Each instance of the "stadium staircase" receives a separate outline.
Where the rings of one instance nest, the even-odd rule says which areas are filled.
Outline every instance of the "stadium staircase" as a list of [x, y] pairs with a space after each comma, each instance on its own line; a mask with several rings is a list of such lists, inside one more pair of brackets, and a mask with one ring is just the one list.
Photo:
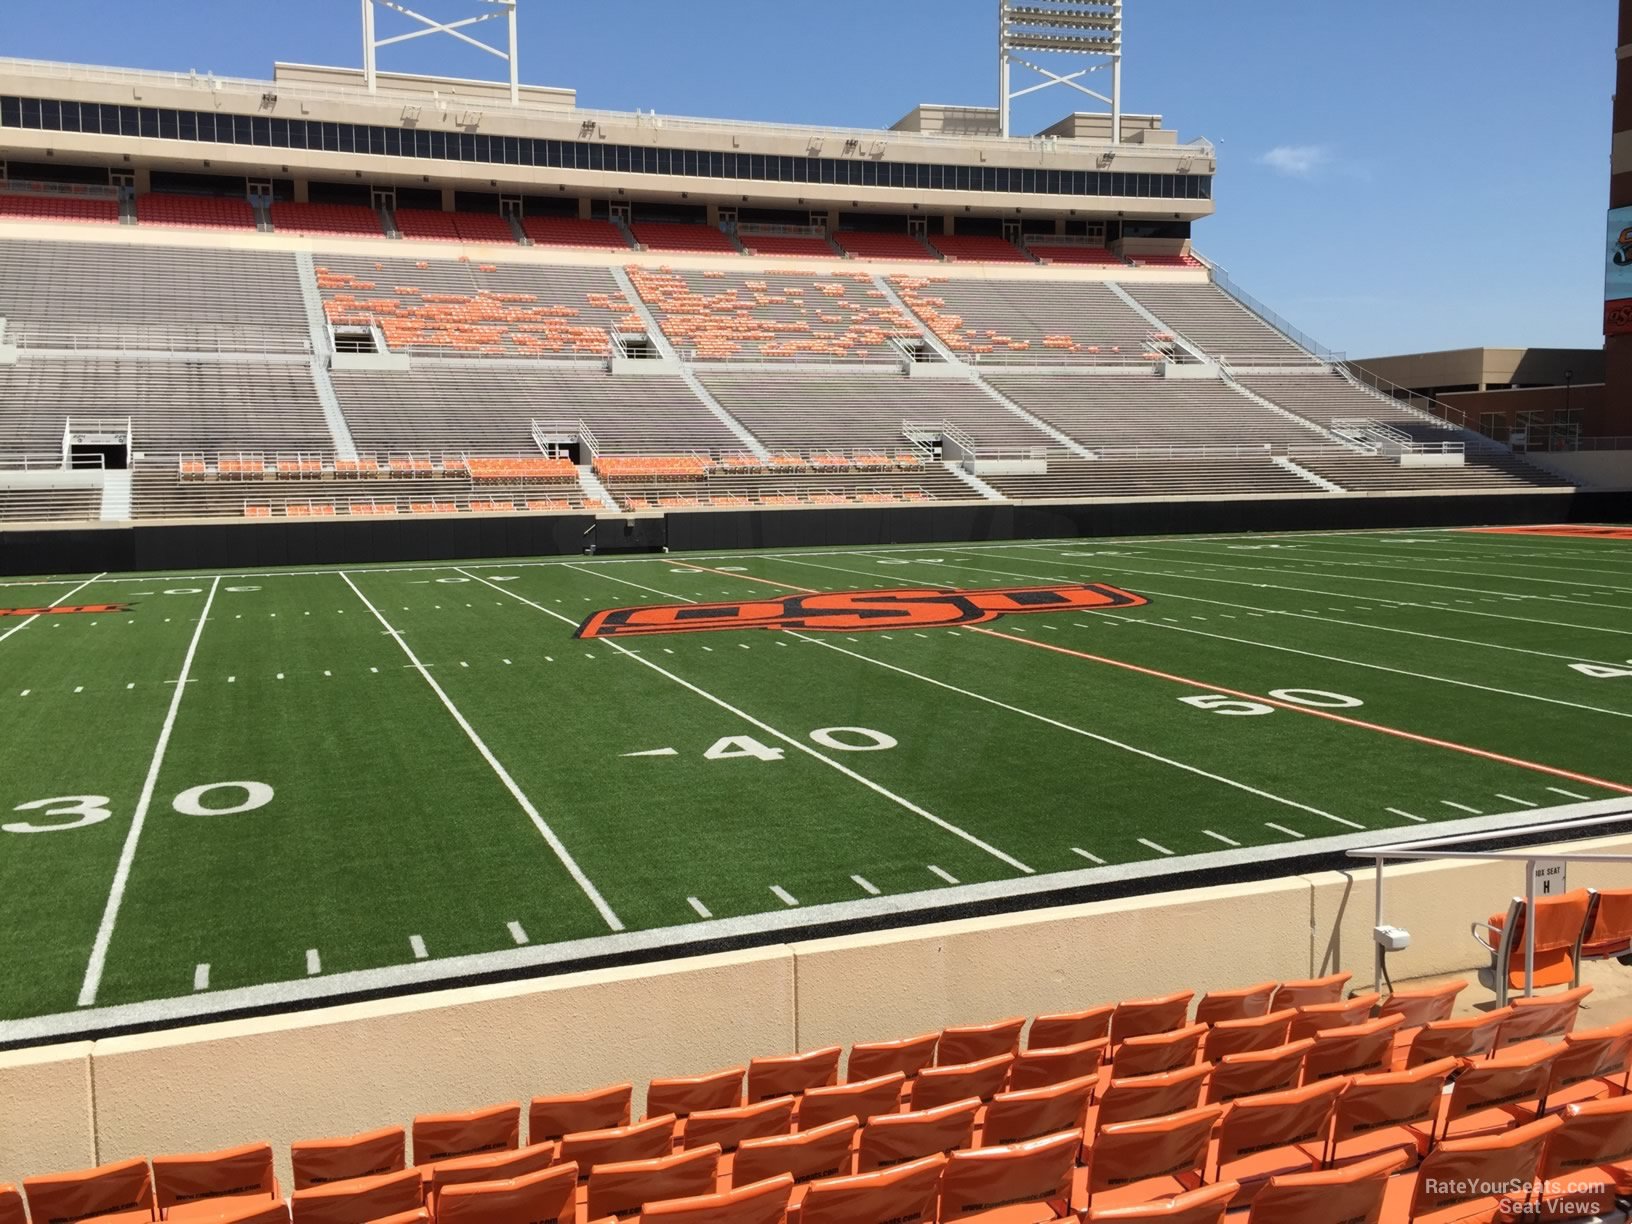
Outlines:
[[967, 485], [984, 500], [998, 502], [1004, 501], [1003, 495], [990, 485], [956, 461], [942, 460], [944, 467]]

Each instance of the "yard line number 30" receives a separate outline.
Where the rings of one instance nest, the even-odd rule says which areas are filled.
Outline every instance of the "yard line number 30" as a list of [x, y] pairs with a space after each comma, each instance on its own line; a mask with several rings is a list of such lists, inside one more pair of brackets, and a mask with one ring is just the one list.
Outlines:
[[[98, 795], [76, 795], [41, 799], [19, 804], [12, 810], [24, 813], [37, 813], [40, 819], [65, 818], [59, 823], [37, 823], [29, 819], [0, 824], [0, 831], [19, 834], [45, 833], [90, 827], [111, 818], [114, 814], [107, 805], [111, 802], [110, 797]], [[232, 815], [253, 811], [269, 804], [275, 796], [271, 785], [253, 781], [231, 781], [196, 786], [180, 792], [172, 801], [174, 812], [188, 816]], [[225, 798], [239, 800], [222, 806], [206, 804], [205, 799], [215, 791], [238, 792]]]

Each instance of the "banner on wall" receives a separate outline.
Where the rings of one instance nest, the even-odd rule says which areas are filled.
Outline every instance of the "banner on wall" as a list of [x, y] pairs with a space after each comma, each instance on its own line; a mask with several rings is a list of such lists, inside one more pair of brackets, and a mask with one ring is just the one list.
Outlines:
[[1604, 332], [1605, 336], [1632, 335], [1632, 207], [1623, 207], [1609, 211], [1607, 231]]

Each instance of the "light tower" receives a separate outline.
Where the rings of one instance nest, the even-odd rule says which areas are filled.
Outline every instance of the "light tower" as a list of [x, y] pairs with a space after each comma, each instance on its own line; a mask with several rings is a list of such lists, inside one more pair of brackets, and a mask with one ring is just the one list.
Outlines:
[[[1036, 0], [1030, 4], [999, 0], [1000, 132], [1005, 137], [1010, 135], [1010, 105], [1014, 99], [1057, 85], [1065, 85], [1111, 106], [1113, 143], [1121, 140], [1122, 0]], [[1089, 56], [1101, 61], [1062, 75], [1034, 61], [1048, 56]], [[1018, 65], [1046, 79], [1015, 91], [1011, 86], [1011, 65]], [[1080, 79], [1109, 67], [1111, 75], [1109, 96], [1087, 87]]]
[[[519, 104], [519, 67], [517, 25], [517, 0], [477, 0], [489, 8], [478, 15], [450, 22], [439, 21], [425, 16], [394, 0], [361, 0], [365, 82], [369, 93], [377, 92], [376, 55], [380, 48], [437, 33], [445, 34], [505, 61], [508, 66], [511, 104]], [[427, 27], [378, 40], [375, 33], [375, 6], [383, 6]], [[500, 18], [507, 19], [508, 49], [502, 50], [463, 32], [465, 28]]]

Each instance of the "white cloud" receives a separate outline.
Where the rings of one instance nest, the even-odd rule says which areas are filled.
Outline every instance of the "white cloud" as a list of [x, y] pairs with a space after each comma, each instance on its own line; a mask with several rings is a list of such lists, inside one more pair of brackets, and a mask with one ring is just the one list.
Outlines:
[[1258, 162], [1287, 177], [1302, 178], [1312, 177], [1331, 162], [1331, 153], [1326, 147], [1317, 145], [1284, 145], [1275, 147], [1258, 157]]

